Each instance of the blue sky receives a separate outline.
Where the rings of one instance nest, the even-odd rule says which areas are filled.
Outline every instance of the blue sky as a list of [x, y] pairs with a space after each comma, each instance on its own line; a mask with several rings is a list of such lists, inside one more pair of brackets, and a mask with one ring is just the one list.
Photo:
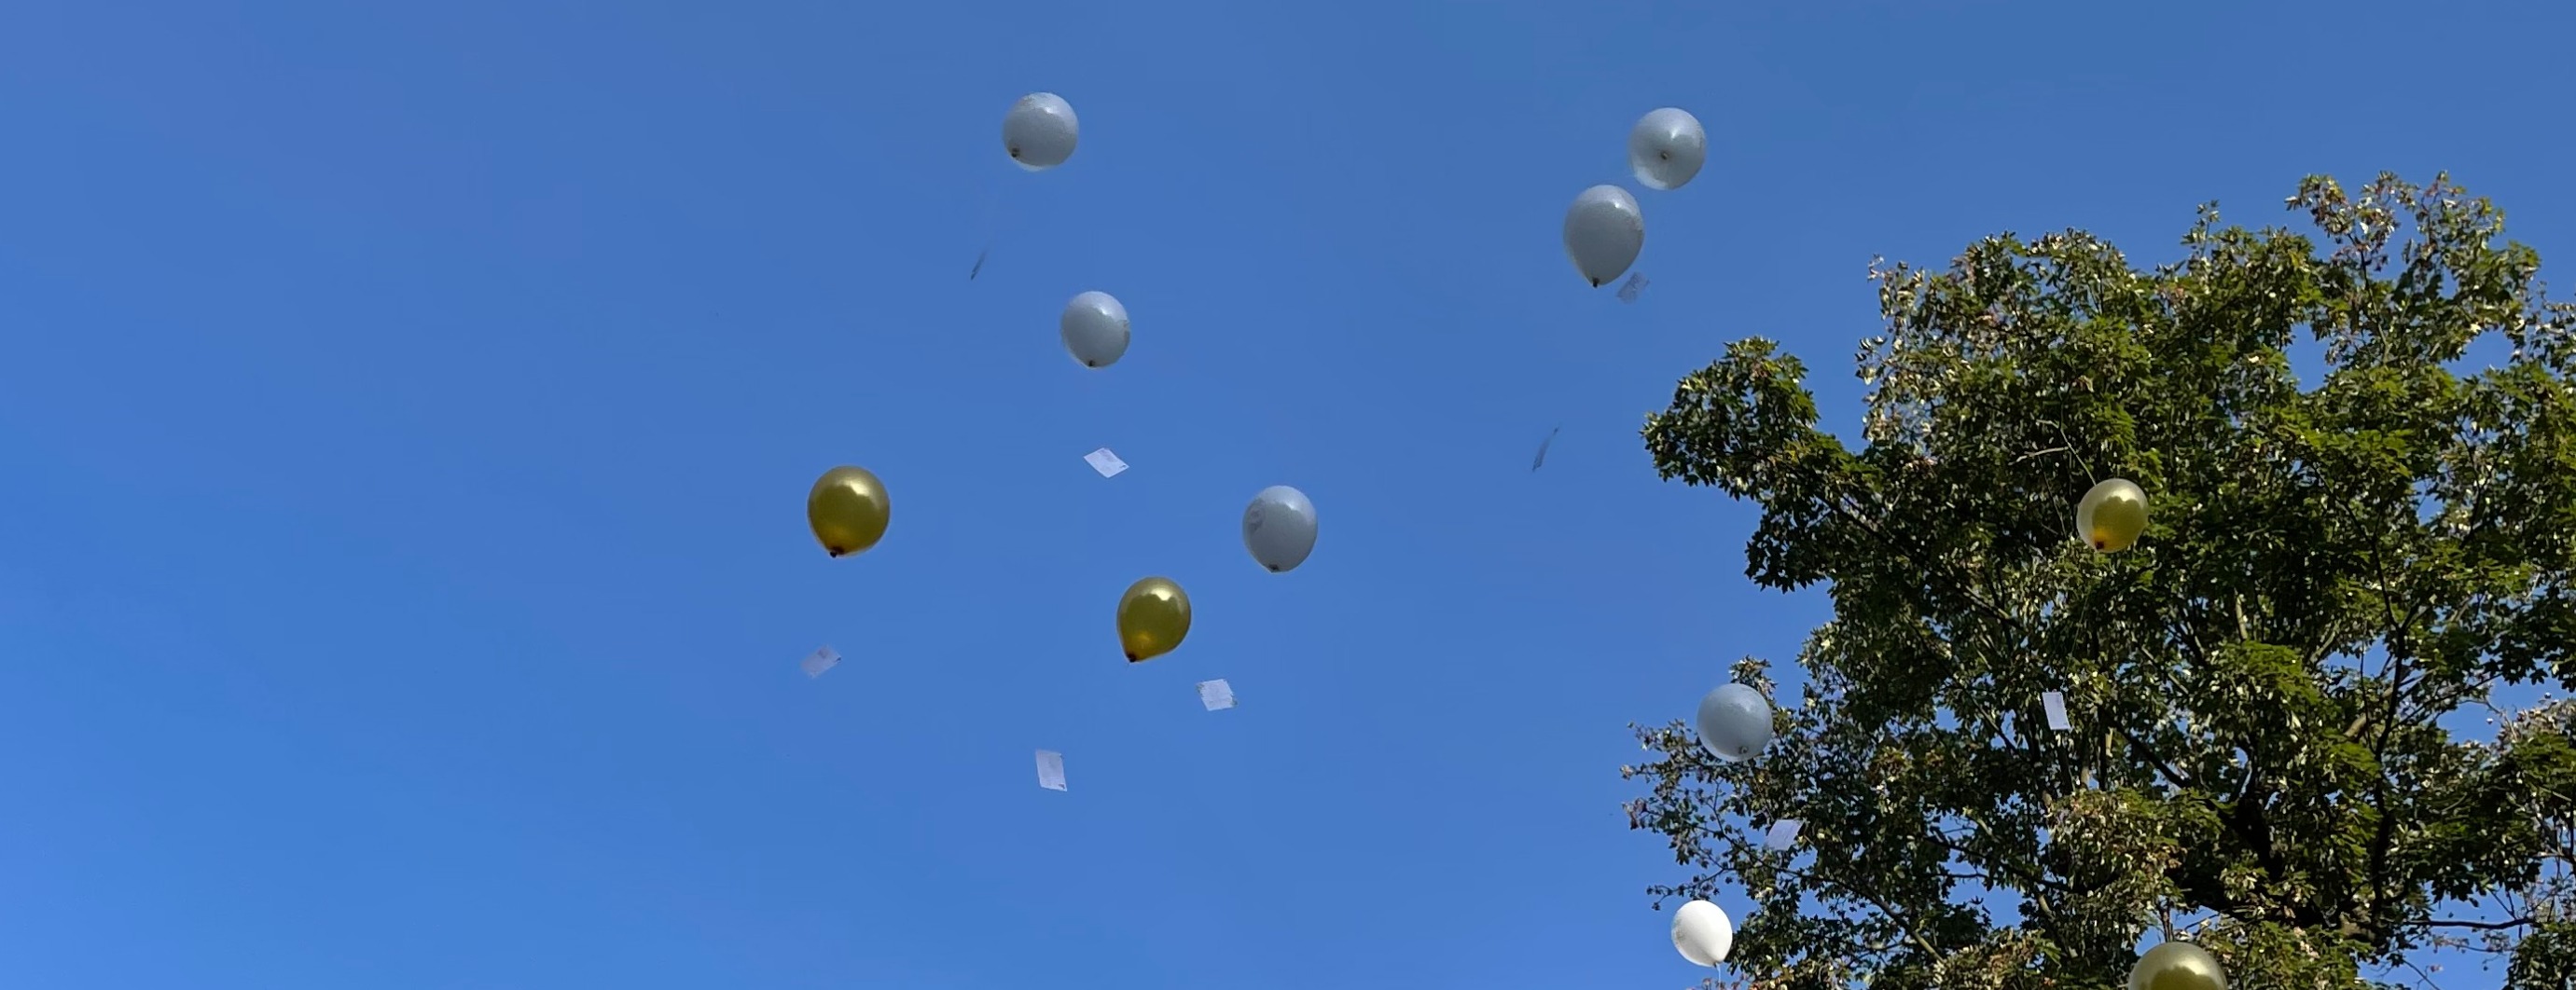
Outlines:
[[[1983, 233], [2085, 227], [2159, 261], [2209, 198], [2246, 223], [2274, 223], [2301, 173], [2453, 172], [2554, 260], [2576, 258], [2562, 75], [2543, 61], [2576, 17], [2545, 5], [2252, 4], [1864, 3], [958, 4], [18, 2], [0, 17], [0, 743], [0, 980], [40, 988], [939, 988], [1680, 987], [1695, 978], [1640, 890], [1679, 875], [1657, 838], [1624, 830], [1626, 721], [1683, 717], [1741, 653], [1789, 657], [1821, 602], [1757, 592], [1741, 575], [1751, 508], [1656, 480], [1634, 432], [1679, 377], [1745, 334], [1773, 335], [1808, 361], [1833, 425], [1857, 424], [1849, 354], [1878, 325], [1864, 269], [1872, 254], [1937, 264]], [[1631, 307], [1581, 286], [1558, 247], [1562, 209], [1586, 185], [1622, 180], [1626, 126], [1664, 104], [1696, 111], [1715, 147], [1691, 187], [1646, 194], [1648, 291]], [[845, 461], [877, 470], [896, 499], [894, 531], [865, 557], [827, 561], [806, 535], [799, 504], [816, 473]], [[1261, 573], [1235, 533], [1242, 503], [1269, 484], [1299, 485], [1319, 506], [1323, 542], [1298, 572]], [[1129, 667], [1109, 628], [1117, 593], [1149, 573], [1189, 587], [1198, 625], [1178, 653]], [[1033, 89], [1070, 98], [1085, 130], [1069, 166], [1031, 177], [1000, 156], [1000, 113]], [[1083, 371], [1056, 342], [1057, 310], [1090, 288], [1126, 302], [1136, 343], [1114, 369]], [[1035, 787], [1036, 748], [1067, 754], [1070, 793]], [[1229, 678], [1242, 706], [1203, 713], [1190, 685]], [[1103, 481], [1079, 457], [1106, 444], [1135, 468]], [[794, 662], [825, 643], [848, 660], [817, 682]], [[1544, 471], [1527, 470], [1536, 443], [1562, 425]]]

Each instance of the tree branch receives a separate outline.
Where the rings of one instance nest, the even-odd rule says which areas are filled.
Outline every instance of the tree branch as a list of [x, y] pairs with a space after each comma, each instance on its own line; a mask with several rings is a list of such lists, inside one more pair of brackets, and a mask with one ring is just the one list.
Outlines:
[[2535, 923], [2535, 919], [2528, 917], [2518, 917], [2509, 920], [2492, 922], [2443, 919], [2428, 919], [2402, 922], [2398, 927], [2453, 928], [2475, 930], [2499, 930], [2530, 926]]
[[2366, 852], [2370, 896], [2367, 906], [2367, 922], [2373, 935], [2383, 935], [2387, 932], [2386, 913], [2394, 895], [2389, 875], [2389, 857], [2394, 844], [2397, 816], [2385, 761], [2399, 720], [2414, 654], [2409, 620], [2400, 620], [2387, 567], [2382, 536], [2373, 532], [2368, 542], [2373, 571], [2379, 580], [2378, 596], [2388, 623], [2387, 699], [2377, 734], [2369, 749], [2373, 760], [2372, 802], [2377, 818]]
[[1902, 915], [1896, 911], [1871, 889], [1855, 884], [1846, 883], [1839, 885], [1870, 903], [1892, 925], [1898, 928], [1915, 948], [1922, 953], [1927, 964], [1936, 964], [1944, 956], [1917, 929], [1910, 915]]

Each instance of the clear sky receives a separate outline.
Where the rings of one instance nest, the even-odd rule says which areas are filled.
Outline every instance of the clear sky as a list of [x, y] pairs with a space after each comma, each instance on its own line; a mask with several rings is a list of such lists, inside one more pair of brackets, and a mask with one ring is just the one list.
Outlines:
[[[2576, 262], [2560, 48], [2576, 17], [2552, 5], [1560, 2], [971, 4], [16, 0], [0, 13], [0, 942], [0, 983], [35, 990], [539, 988], [1675, 988], [1694, 980], [1641, 888], [1680, 876], [1657, 837], [1625, 830], [1627, 723], [1685, 716], [1739, 654], [1791, 655], [1822, 600], [1757, 592], [1741, 575], [1752, 508], [1656, 480], [1635, 431], [1681, 377], [1745, 334], [1774, 335], [1810, 363], [1833, 426], [1857, 426], [1850, 353], [1878, 325], [1864, 269], [1873, 254], [1938, 265], [1981, 234], [2081, 226], [2163, 261], [2203, 200], [2269, 224], [2302, 173], [2453, 172], [2562, 269]], [[1634, 306], [1582, 286], [1559, 248], [1563, 208], [1586, 185], [1621, 180], [1629, 123], [1664, 104], [1697, 112], [1715, 145], [1705, 173], [1679, 193], [1643, 193], [1650, 287]], [[864, 557], [828, 561], [804, 531], [806, 486], [837, 463], [868, 465], [892, 488], [893, 532]], [[1118, 592], [1155, 573], [1192, 591], [1197, 627], [1175, 655], [1131, 667], [1111, 634]], [[1272, 483], [1312, 495], [1324, 535], [1303, 569], [1263, 574], [1238, 542], [1242, 504]], [[1028, 176], [1000, 154], [1001, 113], [1034, 89], [1066, 95], [1084, 124], [1070, 165]], [[1113, 369], [1078, 368], [1056, 339], [1063, 302], [1094, 288], [1126, 302], [1135, 345]], [[1066, 753], [1070, 792], [1036, 787], [1038, 748]], [[1204, 713], [1190, 685], [1222, 676], [1241, 707]], [[1080, 458], [1105, 444], [1134, 467], [1103, 481]], [[827, 643], [848, 659], [815, 681], [795, 661]]]

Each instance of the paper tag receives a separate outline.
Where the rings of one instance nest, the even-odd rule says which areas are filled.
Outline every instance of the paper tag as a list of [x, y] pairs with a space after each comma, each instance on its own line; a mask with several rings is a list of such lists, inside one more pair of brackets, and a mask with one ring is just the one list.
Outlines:
[[1128, 465], [1110, 450], [1104, 447], [1087, 454], [1084, 459], [1104, 478], [1111, 478], [1128, 469]]
[[841, 656], [830, 647], [826, 646], [817, 650], [800, 661], [800, 667], [809, 678], [819, 678], [824, 673], [836, 666], [841, 660]]
[[1617, 291], [1616, 295], [1622, 302], [1633, 303], [1649, 282], [1641, 273], [1634, 273], [1621, 288]]
[[1202, 682], [1197, 685], [1199, 696], [1205, 710], [1213, 711], [1234, 708], [1235, 700], [1227, 680], [1219, 679], [1206, 682]]
[[1067, 791], [1062, 754], [1054, 751], [1038, 750], [1036, 754], [1036, 764], [1040, 786], [1045, 789], [1060, 791]]
[[1765, 848], [1774, 851], [1784, 851], [1791, 848], [1801, 828], [1801, 821], [1797, 819], [1785, 819], [1774, 823], [1769, 829], [1765, 839]]
[[2064, 698], [2061, 693], [2054, 691], [2043, 693], [2042, 699], [2049, 728], [2056, 731], [2071, 731], [2071, 726]]

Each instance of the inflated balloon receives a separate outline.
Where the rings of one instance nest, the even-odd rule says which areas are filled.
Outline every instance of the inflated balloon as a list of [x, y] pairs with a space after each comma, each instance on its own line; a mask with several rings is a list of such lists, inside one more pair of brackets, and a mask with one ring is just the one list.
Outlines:
[[1182, 643], [1191, 626], [1191, 607], [1186, 593], [1173, 581], [1160, 577], [1149, 577], [1136, 582], [1122, 595], [1117, 614], [1118, 633], [1125, 656], [1131, 662], [1141, 662], [1170, 652]]
[[1729, 683], [1706, 695], [1698, 708], [1696, 722], [1701, 744], [1712, 756], [1727, 762], [1737, 762], [1751, 758], [1769, 745], [1774, 736], [1773, 711], [1767, 699], [1755, 688], [1739, 683]]
[[815, 483], [809, 494], [808, 511], [810, 529], [829, 555], [836, 558], [869, 550], [881, 540], [890, 523], [890, 501], [884, 486], [876, 476], [862, 467], [842, 466], [829, 470]]
[[1063, 164], [1075, 151], [1079, 137], [1079, 120], [1068, 102], [1054, 93], [1040, 92], [1021, 97], [1006, 114], [1002, 131], [1007, 154], [1020, 166], [1031, 172], [1043, 171]]
[[2125, 479], [2113, 478], [2098, 483], [2085, 493], [2078, 504], [2076, 526], [2079, 534], [2093, 549], [2103, 552], [2115, 552], [2127, 549], [2138, 540], [2148, 524], [2148, 507], [2145, 493], [2138, 485]]
[[1273, 486], [1258, 493], [1244, 511], [1242, 523], [1242, 535], [1245, 546], [1257, 563], [1274, 573], [1293, 570], [1310, 555], [1318, 536], [1318, 521], [1314, 506], [1300, 490], [1288, 486]]
[[2129, 990], [2225, 990], [2226, 980], [2219, 963], [2206, 951], [2191, 943], [2167, 941], [2147, 951], [2132, 968], [2127, 983]]
[[1566, 252], [1581, 275], [1595, 288], [1617, 279], [1633, 264], [1641, 252], [1645, 234], [1642, 213], [1634, 197], [1616, 185], [1599, 185], [1581, 192], [1566, 214], [1563, 235]]
[[1673, 942], [1680, 954], [1696, 965], [1714, 967], [1723, 962], [1731, 949], [1734, 925], [1720, 907], [1706, 900], [1693, 900], [1681, 906], [1675, 913], [1672, 929]]
[[1640, 184], [1656, 190], [1675, 190], [1688, 183], [1703, 167], [1706, 151], [1706, 137], [1700, 122], [1687, 111], [1668, 107], [1649, 112], [1634, 125], [1628, 142], [1630, 165]]
[[1088, 290], [1069, 301], [1060, 318], [1060, 331], [1065, 347], [1077, 361], [1089, 368], [1104, 368], [1118, 361], [1128, 347], [1130, 339], [1130, 320], [1127, 312], [1118, 300], [1106, 293]]

